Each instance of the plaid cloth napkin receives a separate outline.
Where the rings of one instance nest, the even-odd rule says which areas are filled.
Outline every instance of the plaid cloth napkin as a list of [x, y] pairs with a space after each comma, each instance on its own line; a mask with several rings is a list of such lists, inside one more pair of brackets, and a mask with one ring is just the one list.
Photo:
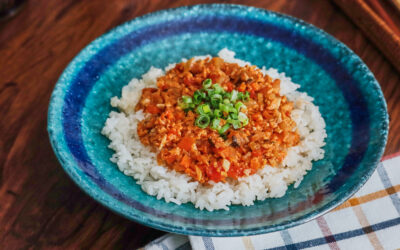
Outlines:
[[330, 249], [393, 249], [400, 248], [400, 153], [387, 157], [385, 157], [367, 183], [351, 198], [331, 212], [312, 221], [286, 230], [261, 235], [245, 237], [231, 237], [227, 238], [211, 237], [187, 236], [172, 234], [167, 234], [144, 247], [147, 250], [187, 250], [192, 249], [196, 250], [243, 249], [298, 249], [307, 248]]

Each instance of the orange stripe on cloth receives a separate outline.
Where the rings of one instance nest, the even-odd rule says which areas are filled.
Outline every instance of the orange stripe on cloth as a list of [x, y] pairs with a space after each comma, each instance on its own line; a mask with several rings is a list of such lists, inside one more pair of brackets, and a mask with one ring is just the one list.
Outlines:
[[389, 195], [399, 192], [400, 192], [400, 185], [395, 185], [395, 186], [382, 190], [359, 197], [355, 197], [351, 198], [333, 210], [334, 211], [340, 210], [348, 207], [352, 207], [378, 199], [382, 198]]
[[243, 239], [242, 240], [246, 250], [253, 250], [255, 249], [250, 238], [246, 236], [241, 238]]
[[357, 206], [353, 207], [353, 209], [354, 212], [361, 225], [364, 232], [368, 238], [375, 250], [376, 249], [384, 249], [377, 236], [375, 232], [369, 223], [365, 214], [362, 210], [361, 206]]

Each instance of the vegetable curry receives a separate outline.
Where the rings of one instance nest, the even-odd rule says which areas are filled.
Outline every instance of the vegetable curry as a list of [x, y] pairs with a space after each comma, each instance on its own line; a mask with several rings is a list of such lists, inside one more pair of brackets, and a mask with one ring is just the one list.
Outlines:
[[141, 141], [145, 145], [150, 146], [153, 151], [158, 153], [157, 157], [158, 163], [180, 172], [185, 173], [201, 183], [206, 183], [211, 180], [215, 182], [225, 181], [229, 178], [235, 179], [253, 174], [266, 165], [277, 167], [285, 158], [288, 148], [297, 145], [301, 139], [296, 129], [296, 123], [290, 118], [293, 105], [286, 97], [279, 94], [280, 86], [280, 81], [263, 74], [257, 67], [247, 65], [242, 67], [234, 63], [228, 63], [217, 57], [202, 60], [196, 60], [192, 59], [178, 64], [157, 80], [157, 88], [145, 88], [135, 109], [148, 114], [138, 125], [137, 131]]

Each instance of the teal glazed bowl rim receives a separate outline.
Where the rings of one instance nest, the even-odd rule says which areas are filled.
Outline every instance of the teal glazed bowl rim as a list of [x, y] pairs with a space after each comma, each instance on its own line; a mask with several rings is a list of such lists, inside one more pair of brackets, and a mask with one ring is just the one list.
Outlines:
[[[51, 96], [48, 114], [48, 131], [51, 144], [56, 155], [63, 168], [76, 184], [91, 197], [120, 215], [150, 227], [166, 231], [183, 234], [226, 237], [261, 234], [281, 230], [301, 224], [322, 215], [344, 202], [360, 189], [373, 173], [383, 154], [387, 140], [389, 124], [386, 103], [378, 83], [365, 64], [346, 46], [325, 32], [299, 19], [262, 9], [240, 5], [222, 4], [209, 4], [188, 6], [154, 12], [134, 19], [117, 27], [96, 39], [80, 52], [67, 67], [60, 77]], [[229, 33], [257, 37], [277, 42], [316, 62], [336, 83], [348, 105], [351, 122], [351, 140], [348, 151], [341, 167], [326, 186], [316, 191], [313, 196], [307, 199], [309, 203], [301, 203], [297, 209], [303, 209], [309, 205], [318, 205], [327, 193], [345, 189], [328, 202], [305, 214], [279, 223], [270, 225], [259, 222], [261, 217], [230, 219], [232, 220], [204, 219], [200, 216], [192, 218], [166, 212], [153, 207], [146, 207], [142, 200], [134, 200], [119, 190], [101, 174], [87, 152], [87, 146], [81, 136], [88, 131], [82, 131], [82, 113], [85, 108], [87, 96], [91, 93], [93, 87], [100, 79], [102, 73], [118, 61], [122, 56], [160, 40], [178, 35], [202, 34], [202, 32]], [[360, 179], [347, 185], [344, 180], [350, 180], [358, 171], [363, 171]], [[251, 207], [242, 207], [244, 212]], [[371, 99], [376, 105], [370, 105]], [[378, 133], [370, 133], [374, 129]]]

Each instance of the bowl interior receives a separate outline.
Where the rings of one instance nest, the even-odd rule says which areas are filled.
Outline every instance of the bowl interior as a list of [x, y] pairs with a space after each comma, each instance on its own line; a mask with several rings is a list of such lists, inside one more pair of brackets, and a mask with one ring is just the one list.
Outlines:
[[[169, 231], [202, 235], [229, 236], [260, 233], [277, 230], [308, 220], [339, 204], [360, 187], [373, 171], [382, 153], [387, 135], [387, 115], [385, 103], [378, 85], [372, 75], [359, 58], [343, 45], [315, 28], [287, 17], [249, 7], [226, 5], [210, 5], [174, 9], [146, 16], [126, 24], [101, 37], [86, 48], [70, 65], [61, 77], [52, 97], [49, 113], [49, 127], [50, 137], [56, 153], [65, 169], [80, 186], [93, 197], [120, 214], [148, 225]], [[306, 92], [314, 98], [326, 123], [327, 134], [324, 159], [313, 163], [313, 169], [306, 175], [298, 188], [289, 187], [285, 197], [257, 202], [251, 207], [231, 206], [229, 211], [200, 211], [191, 204], [178, 205], [160, 200], [143, 192], [133, 178], [125, 176], [109, 159], [114, 152], [106, 147], [110, 142], [100, 132], [111, 110], [110, 97], [120, 96], [121, 90], [132, 78], [139, 78], [152, 66], [162, 68], [171, 63], [179, 62], [183, 58], [209, 54], [215, 56], [223, 47], [235, 51], [237, 57], [260, 67], [275, 68], [291, 77], [292, 81], [301, 85], [300, 91]]]

